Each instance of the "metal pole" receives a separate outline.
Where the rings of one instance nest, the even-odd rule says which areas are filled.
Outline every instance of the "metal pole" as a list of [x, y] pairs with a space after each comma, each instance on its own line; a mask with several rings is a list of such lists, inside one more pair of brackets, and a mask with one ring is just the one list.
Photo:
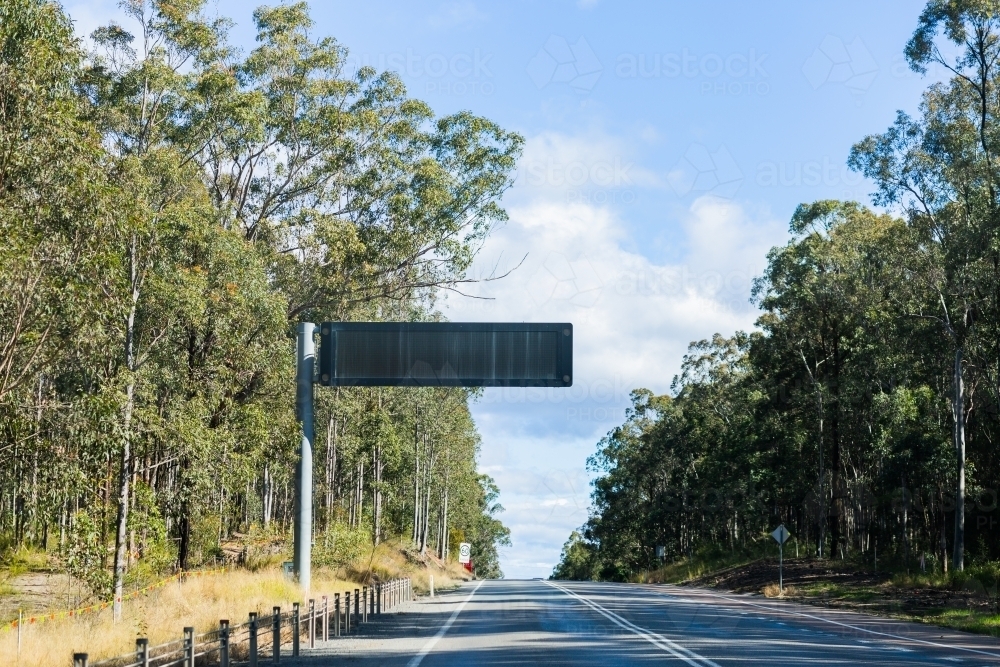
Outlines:
[[351, 624], [351, 595], [349, 590], [345, 592], [344, 601], [344, 614], [345, 622], [344, 633], [349, 635]]
[[258, 667], [258, 616], [257, 612], [249, 612], [249, 667]]
[[783, 595], [783, 545], [779, 543], [779, 593]]
[[376, 584], [377, 589], [376, 602], [376, 614], [381, 616], [383, 597], [383, 586], [381, 582]]
[[139, 667], [149, 667], [149, 645], [148, 638], [136, 638], [136, 660]]
[[298, 657], [300, 653], [299, 649], [300, 635], [300, 607], [298, 602], [293, 603], [292, 620], [292, 657]]
[[368, 586], [364, 586], [362, 590], [362, 621], [367, 623], [368, 617], [368, 613], [369, 591]]
[[316, 329], [315, 324], [306, 322], [298, 325], [297, 337], [296, 392], [296, 415], [302, 432], [296, 478], [293, 568], [300, 585], [308, 593], [311, 583], [312, 499], [312, 445], [314, 437], [313, 420], [313, 384], [315, 360], [315, 347], [313, 336]]
[[341, 633], [340, 629], [341, 627], [340, 593], [334, 595], [334, 636], [339, 637]]
[[229, 667], [230, 663], [229, 658], [229, 623], [228, 619], [220, 619], [219, 638], [219, 643], [220, 667]]
[[329, 641], [330, 635], [329, 620], [328, 597], [323, 595], [322, 600], [323, 601], [322, 608], [322, 635], [323, 641]]
[[280, 665], [281, 628], [281, 617], [280, 619], [281, 610], [280, 606], [273, 607], [272, 630], [273, 641], [272, 648], [272, 665]]
[[316, 615], [315, 600], [310, 598], [309, 602], [308, 635], [308, 644], [310, 649], [315, 648], [316, 630]]
[[354, 611], [355, 615], [354, 620], [356, 626], [360, 623], [360, 593], [359, 589], [354, 589]]
[[184, 627], [183, 631], [184, 663], [185, 667], [195, 667], [194, 662], [194, 655], [195, 651], [194, 640], [194, 627]]

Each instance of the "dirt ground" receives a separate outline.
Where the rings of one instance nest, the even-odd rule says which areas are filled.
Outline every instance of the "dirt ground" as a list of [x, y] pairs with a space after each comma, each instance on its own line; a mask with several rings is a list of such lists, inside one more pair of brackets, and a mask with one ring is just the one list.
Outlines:
[[[891, 573], [860, 569], [833, 561], [818, 561], [810, 559], [789, 559], [784, 561], [783, 578], [787, 598], [826, 606], [893, 615], [916, 616], [934, 615], [950, 609], [959, 609], [989, 614], [997, 612], [997, 589], [995, 583], [990, 589], [977, 581], [971, 581], [961, 590], [930, 587], [893, 586]], [[687, 582], [683, 585], [710, 587], [743, 593], [761, 593], [765, 587], [778, 582], [778, 559], [766, 559], [714, 572]]]
[[64, 573], [46, 572], [26, 572], [26, 573], [5, 577], [0, 573], [0, 622], [6, 622], [17, 618], [20, 609], [26, 616], [43, 612], [72, 609], [89, 599], [89, 592], [84, 585]]

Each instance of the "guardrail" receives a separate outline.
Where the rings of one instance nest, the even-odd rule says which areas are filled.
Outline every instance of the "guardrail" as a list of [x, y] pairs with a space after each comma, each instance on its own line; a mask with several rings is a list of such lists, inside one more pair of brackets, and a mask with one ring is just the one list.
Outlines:
[[226, 619], [219, 620], [219, 629], [196, 635], [193, 627], [184, 627], [182, 638], [150, 647], [148, 638], [137, 638], [134, 652], [91, 663], [87, 653], [73, 653], [73, 667], [189, 667], [246, 665], [257, 667], [269, 659], [271, 665], [279, 665], [283, 647], [289, 644], [291, 657], [298, 656], [304, 633], [308, 648], [314, 648], [317, 640], [326, 640], [351, 633], [352, 628], [368, 621], [369, 615], [378, 615], [412, 598], [411, 579], [403, 578], [361, 587], [346, 591], [343, 596], [339, 593], [317, 599], [309, 599], [304, 614], [299, 603], [294, 603], [291, 612], [284, 612], [276, 605], [271, 614], [263, 617], [251, 611], [247, 622], [234, 626]]

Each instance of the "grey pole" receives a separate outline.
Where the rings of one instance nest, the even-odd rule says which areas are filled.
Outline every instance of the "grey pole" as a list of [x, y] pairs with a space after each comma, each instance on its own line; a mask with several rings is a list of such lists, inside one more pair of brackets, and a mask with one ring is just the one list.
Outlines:
[[226, 619], [221, 619], [219, 627], [219, 645], [220, 667], [230, 667], [229, 646], [229, 621]]
[[195, 667], [195, 644], [194, 627], [183, 627], [183, 634], [184, 660], [184, 667]]
[[250, 612], [249, 615], [249, 667], [258, 667], [258, 612]]
[[783, 595], [783, 545], [779, 543], [779, 593]]
[[302, 433], [296, 479], [293, 569], [300, 585], [308, 593], [311, 583], [312, 476], [313, 410], [313, 386], [315, 359], [315, 347], [313, 336], [316, 329], [315, 324], [306, 322], [298, 325], [297, 333], [296, 394], [296, 414]]
[[273, 608], [272, 625], [272, 664], [276, 665], [280, 664], [281, 636], [281, 608], [277, 606]]

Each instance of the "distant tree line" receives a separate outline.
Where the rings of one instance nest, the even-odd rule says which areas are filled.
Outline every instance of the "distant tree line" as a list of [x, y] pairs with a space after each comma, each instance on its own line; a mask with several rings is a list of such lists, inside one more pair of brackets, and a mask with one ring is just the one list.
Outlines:
[[[316, 37], [304, 2], [256, 10], [257, 46], [244, 55], [226, 39], [230, 21], [214, 16], [202, 0], [122, 2], [131, 30], [114, 23], [94, 31], [89, 52], [74, 37], [70, 19], [57, 3], [44, 0], [3, 0], [0, 4], [0, 546], [36, 545], [57, 552], [103, 596], [161, 569], [193, 567], [218, 555], [221, 544], [236, 531], [290, 529], [297, 429], [294, 417], [294, 327], [298, 321], [436, 319], [435, 299], [444, 290], [461, 291], [471, 261], [484, 238], [506, 218], [498, 200], [509, 185], [523, 141], [490, 121], [467, 112], [437, 118], [426, 104], [409, 97], [398, 75], [366, 68], [346, 73], [346, 49], [330, 37]], [[446, 557], [457, 540], [473, 542], [479, 575], [500, 576], [496, 548], [507, 541], [493, 482], [475, 471], [479, 439], [467, 406], [474, 396], [463, 390], [344, 389], [317, 392], [316, 530], [364, 530], [371, 544], [390, 536], [410, 536], [420, 550]]]
[[948, 76], [925, 90], [917, 117], [900, 112], [888, 131], [862, 139], [851, 151], [848, 165], [874, 182], [873, 201], [882, 213], [851, 202], [823, 201], [800, 205], [791, 220], [790, 242], [769, 252], [767, 268], [754, 285], [753, 299], [762, 311], [755, 331], [693, 343], [668, 396], [637, 390], [625, 423], [608, 433], [589, 462], [595, 477], [590, 520], [567, 541], [555, 577], [623, 579], [658, 565], [657, 545], [671, 561], [703, 551], [750, 552], [781, 522], [816, 556], [911, 565], [923, 554], [939, 572], [964, 568], [967, 559], [1000, 558], [1000, 459], [996, 443], [1000, 437], [1000, 15], [994, 2], [928, 2], [904, 51], [911, 69], [922, 73], [933, 64]]

